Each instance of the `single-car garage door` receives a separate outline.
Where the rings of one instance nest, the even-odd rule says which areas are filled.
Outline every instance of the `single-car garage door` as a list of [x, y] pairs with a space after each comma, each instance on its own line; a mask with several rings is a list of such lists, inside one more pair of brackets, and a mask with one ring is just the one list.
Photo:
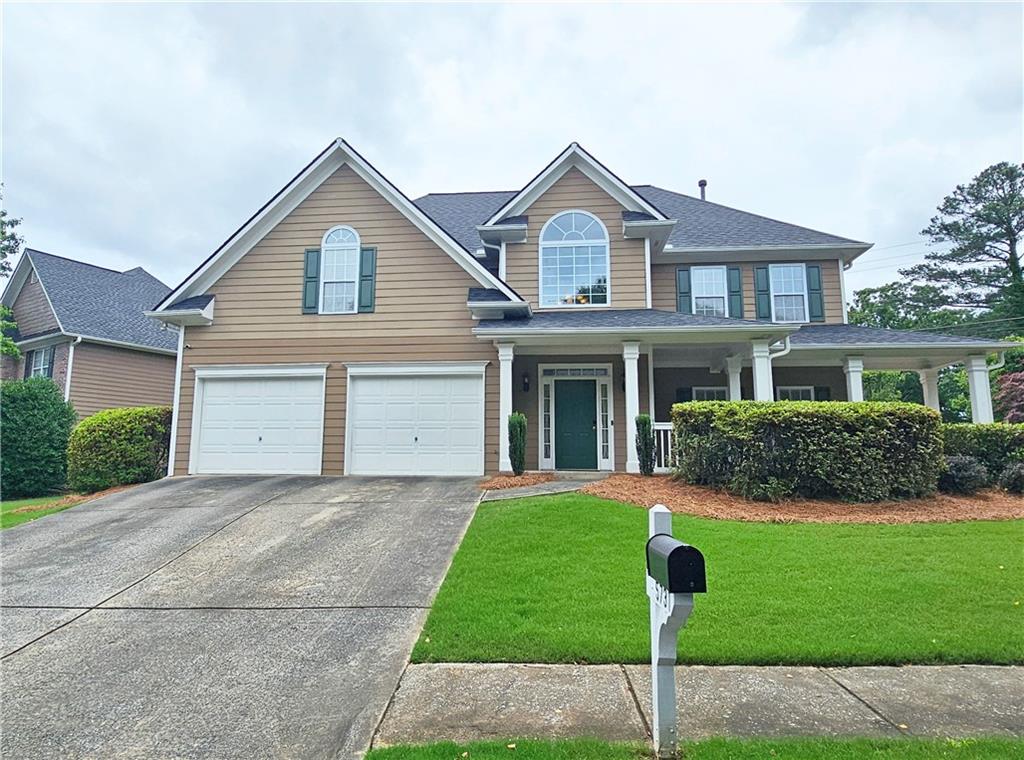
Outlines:
[[202, 377], [197, 371], [198, 418], [192, 472], [204, 474], [321, 474], [324, 373], [302, 376]]
[[484, 473], [483, 366], [469, 373], [416, 375], [414, 367], [399, 375], [349, 373], [346, 471], [351, 474], [374, 475], [413, 475], [476, 476]]

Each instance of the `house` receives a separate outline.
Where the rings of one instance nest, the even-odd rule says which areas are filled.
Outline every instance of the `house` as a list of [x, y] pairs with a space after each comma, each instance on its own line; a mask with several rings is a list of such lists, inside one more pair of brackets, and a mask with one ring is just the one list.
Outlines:
[[3, 357], [0, 375], [4, 380], [42, 376], [51, 377], [73, 405], [80, 419], [106, 408], [132, 406], [173, 404], [177, 335], [143, 313], [171, 290], [141, 267], [121, 272], [26, 248], [3, 293], [2, 304], [12, 309], [17, 328], [12, 336], [21, 350], [21, 358]]
[[895, 368], [918, 370], [929, 405], [937, 406], [937, 371], [950, 363], [967, 362], [975, 420], [992, 419], [986, 357], [1007, 347], [1003, 342], [865, 328], [846, 324], [844, 273], [870, 244], [788, 224], [657, 187], [628, 185], [577, 144], [572, 144], [518, 191], [433, 194], [412, 201], [346, 142], [339, 139], [328, 146], [149, 313], [180, 328], [171, 473], [281, 473], [409, 475], [475, 475], [508, 470], [507, 417], [515, 409], [529, 417], [527, 468], [638, 471], [634, 417], [643, 410], [655, 417], [662, 460], [669, 444], [671, 404], [687, 399], [861, 399], [864, 369]]

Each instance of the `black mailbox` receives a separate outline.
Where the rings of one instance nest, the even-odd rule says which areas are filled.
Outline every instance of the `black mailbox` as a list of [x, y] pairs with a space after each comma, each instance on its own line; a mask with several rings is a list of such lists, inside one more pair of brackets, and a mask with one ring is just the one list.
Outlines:
[[697, 548], [684, 543], [667, 534], [657, 534], [648, 540], [646, 550], [648, 575], [671, 593], [706, 593], [706, 578], [704, 557]]

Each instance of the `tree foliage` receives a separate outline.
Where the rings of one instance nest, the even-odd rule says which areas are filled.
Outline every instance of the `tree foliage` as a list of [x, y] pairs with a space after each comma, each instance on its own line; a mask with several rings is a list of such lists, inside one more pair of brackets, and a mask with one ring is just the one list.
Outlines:
[[857, 291], [849, 315], [849, 320], [852, 324], [889, 329], [912, 329], [948, 327], [966, 324], [973, 320], [973, 315], [966, 311], [947, 308], [947, 297], [941, 289], [933, 285], [918, 285], [901, 281], [897, 281], [873, 288], [867, 288]]
[[922, 232], [931, 242], [943, 246], [926, 255], [925, 263], [900, 271], [907, 278], [933, 286], [945, 295], [946, 305], [973, 308], [992, 308], [998, 303], [1024, 303], [1024, 279], [1022, 275], [1020, 243], [1024, 230], [1024, 165], [1000, 162], [985, 169], [965, 185], [959, 185], [944, 199], [930, 223]]
[[[0, 277], [8, 276], [11, 272], [13, 260], [17, 255], [23, 242], [22, 238], [14, 231], [21, 223], [21, 219], [11, 218], [2, 204], [2, 194], [0, 194]], [[20, 352], [10, 335], [16, 327], [16, 323], [12, 320], [12, 312], [6, 307], [0, 305], [0, 355], [19, 356]]]
[[1014, 423], [1024, 423], [1024, 372], [1019, 372], [1004, 373], [998, 380], [998, 390], [994, 399], [996, 407], [1005, 422]]

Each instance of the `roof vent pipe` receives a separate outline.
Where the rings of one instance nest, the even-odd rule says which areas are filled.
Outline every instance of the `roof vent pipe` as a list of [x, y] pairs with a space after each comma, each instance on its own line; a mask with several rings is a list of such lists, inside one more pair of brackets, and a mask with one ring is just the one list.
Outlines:
[[706, 200], [706, 193], [707, 179], [700, 179], [698, 183], [700, 190], [700, 196], [701, 200]]

